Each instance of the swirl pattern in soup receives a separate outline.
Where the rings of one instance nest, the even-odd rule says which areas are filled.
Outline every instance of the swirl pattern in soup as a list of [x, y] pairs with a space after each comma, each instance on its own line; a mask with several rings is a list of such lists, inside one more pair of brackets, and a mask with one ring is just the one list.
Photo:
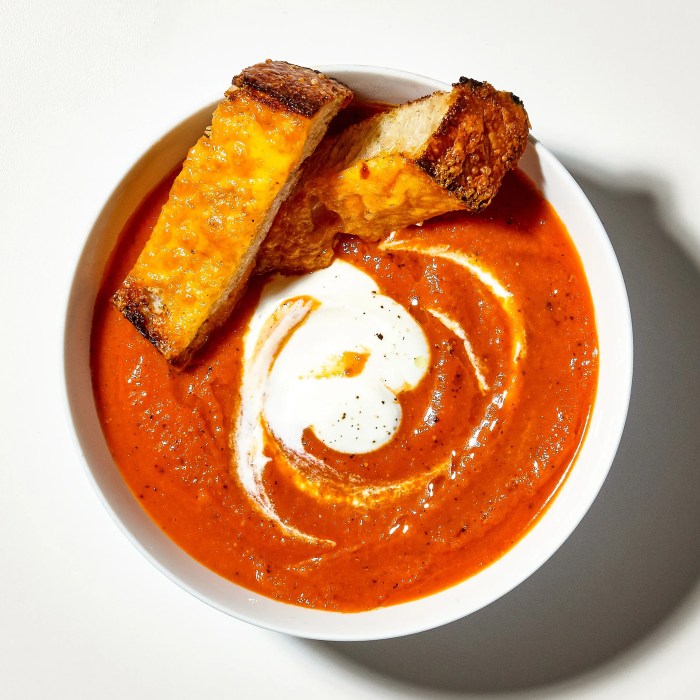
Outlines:
[[109, 301], [145, 241], [169, 192], [170, 177], [144, 202], [124, 231], [106, 272], [96, 307], [92, 341], [93, 388], [107, 442], [124, 477], [149, 514], [173, 540], [206, 566], [238, 584], [279, 600], [323, 609], [358, 611], [418, 598], [463, 580], [489, 565], [517, 542], [539, 517], [572, 466], [586, 428], [597, 384], [598, 356], [593, 305], [578, 255], [555, 212], [523, 174], [509, 174], [492, 205], [481, 215], [450, 214], [398, 232], [378, 245], [344, 238], [332, 267], [300, 278], [262, 278], [253, 282], [233, 317], [210, 340], [191, 366], [182, 371], [171, 368]]

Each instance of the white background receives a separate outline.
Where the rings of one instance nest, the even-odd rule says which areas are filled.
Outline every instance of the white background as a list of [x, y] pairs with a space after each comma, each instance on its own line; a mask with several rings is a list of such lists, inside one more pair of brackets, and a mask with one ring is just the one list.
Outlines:
[[[699, 124], [700, 12], [698, 2], [521, 2], [366, 1], [328, 2], [4, 2], [0, 3], [0, 375], [0, 698], [482, 697], [613, 698], [700, 697], [700, 307]], [[268, 56], [308, 65], [352, 63], [392, 66], [450, 82], [465, 74], [513, 91], [525, 100], [536, 136], [566, 164], [596, 206], [616, 250], [629, 290], [635, 333], [635, 378], [629, 419], [618, 457], [598, 500], [574, 535], [543, 569], [508, 596], [475, 615], [441, 629], [399, 640], [358, 644], [304, 642], [248, 626], [203, 605], [158, 573], [125, 539], [92, 492], [72, 442], [62, 402], [61, 328], [73, 267], [96, 215], [123, 174], [162, 133], [224, 91], [238, 70]]]

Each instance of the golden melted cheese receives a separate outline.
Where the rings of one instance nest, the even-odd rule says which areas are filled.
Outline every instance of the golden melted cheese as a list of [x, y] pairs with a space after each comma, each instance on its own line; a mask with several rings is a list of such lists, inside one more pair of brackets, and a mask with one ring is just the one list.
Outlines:
[[299, 187], [282, 206], [262, 247], [256, 263], [258, 274], [272, 269], [287, 272], [312, 270], [329, 265], [332, 259], [335, 239], [339, 232], [361, 236], [365, 240], [379, 240], [393, 231], [432, 217], [438, 212], [442, 213], [464, 208], [462, 202], [437, 183], [415, 163], [402, 154], [387, 153], [362, 161], [357, 161], [339, 171], [325, 169], [304, 182], [303, 191]]
[[312, 120], [276, 105], [272, 106], [241, 89], [219, 104], [214, 114], [209, 137], [202, 137], [190, 151], [148, 242], [123, 286], [142, 291], [149, 300], [149, 330], [153, 341], [168, 359], [177, 358], [193, 343], [201, 327], [229, 296], [232, 283], [250, 268], [256, 249], [261, 225], [290, 174], [300, 161]]

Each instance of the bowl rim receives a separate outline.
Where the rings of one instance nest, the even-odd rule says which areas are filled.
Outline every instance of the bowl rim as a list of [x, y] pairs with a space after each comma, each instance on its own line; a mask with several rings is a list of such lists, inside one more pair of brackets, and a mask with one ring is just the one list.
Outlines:
[[[613, 370], [619, 386], [608, 413], [606, 429], [592, 434], [593, 423], [601, 414], [601, 378], [604, 357], [601, 351], [598, 387], [590, 421], [575, 460], [564, 483], [558, 487], [548, 508], [518, 542], [495, 562], [465, 581], [425, 597], [385, 607], [354, 613], [342, 613], [310, 609], [273, 600], [247, 590], [215, 574], [194, 560], [158, 530], [163, 542], [145, 542], [136, 533], [134, 524], [126, 522], [125, 517], [134, 517], [134, 507], [150, 519], [130, 492], [131, 507], [108, 490], [94, 469], [86, 448], [80, 397], [76, 397], [76, 372], [71, 354], [74, 344], [86, 341], [74, 338], [76, 296], [81, 293], [80, 269], [90, 257], [91, 247], [99, 243], [99, 224], [112, 199], [103, 204], [88, 233], [76, 261], [65, 301], [62, 338], [64, 379], [63, 388], [64, 415], [88, 480], [108, 513], [135, 548], [162, 573], [182, 588], [209, 605], [239, 619], [261, 627], [303, 638], [333, 641], [359, 641], [404, 636], [440, 626], [469, 615], [505, 595], [540, 568], [564, 543], [589, 510], [608, 474], [622, 436], [631, 392], [633, 361], [632, 327], [629, 305], [623, 278], [610, 241], [594, 209], [577, 183], [560, 162], [532, 135], [528, 151], [575, 196], [587, 226], [596, 238], [597, 250], [613, 292], [617, 344]], [[316, 66], [321, 71], [346, 83], [355, 80], [384, 83], [388, 81], [418, 86], [427, 92], [450, 88], [444, 83], [421, 75], [392, 68], [351, 64]], [[585, 491], [574, 499], [575, 509], [560, 515], [560, 527], [531, 546], [540, 554], [535, 558], [523, 545], [547, 527], [563, 494], [571, 482], [585, 447], [593, 439], [601, 441], [598, 469], [584, 483]], [[178, 559], [173, 548], [207, 573], [205, 577], [215, 591], [220, 589], [208, 577], [214, 577], [226, 587], [237, 589], [246, 603], [235, 610], [176, 571], [172, 562]], [[114, 197], [137, 166], [157, 146], [156, 141], [127, 172], [117, 179], [112, 192]], [[476, 595], [468, 589], [477, 578], [484, 580]], [[507, 576], [502, 572], [504, 561], [516, 573]], [[88, 400], [96, 416], [91, 382]], [[112, 467], [119, 480], [121, 475], [112, 459]], [[103, 269], [97, 273], [96, 294]], [[84, 375], [77, 384], [85, 390]], [[209, 102], [197, 115], [211, 107]], [[88, 373], [90, 377], [88, 332]], [[598, 304], [594, 304], [598, 324]]]

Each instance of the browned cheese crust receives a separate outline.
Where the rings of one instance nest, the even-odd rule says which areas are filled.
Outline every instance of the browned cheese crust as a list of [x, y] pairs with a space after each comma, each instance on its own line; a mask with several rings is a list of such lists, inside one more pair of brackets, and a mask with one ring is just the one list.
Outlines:
[[289, 110], [306, 117], [314, 116], [323, 106], [340, 98], [344, 104], [352, 94], [347, 88], [318, 71], [281, 61], [268, 61], [245, 69], [233, 79], [232, 86], [226, 94], [228, 98], [236, 89], [250, 89], [258, 92], [257, 100], [265, 102], [265, 94], [271, 98], [268, 105], [273, 109], [278, 109], [280, 105]]

